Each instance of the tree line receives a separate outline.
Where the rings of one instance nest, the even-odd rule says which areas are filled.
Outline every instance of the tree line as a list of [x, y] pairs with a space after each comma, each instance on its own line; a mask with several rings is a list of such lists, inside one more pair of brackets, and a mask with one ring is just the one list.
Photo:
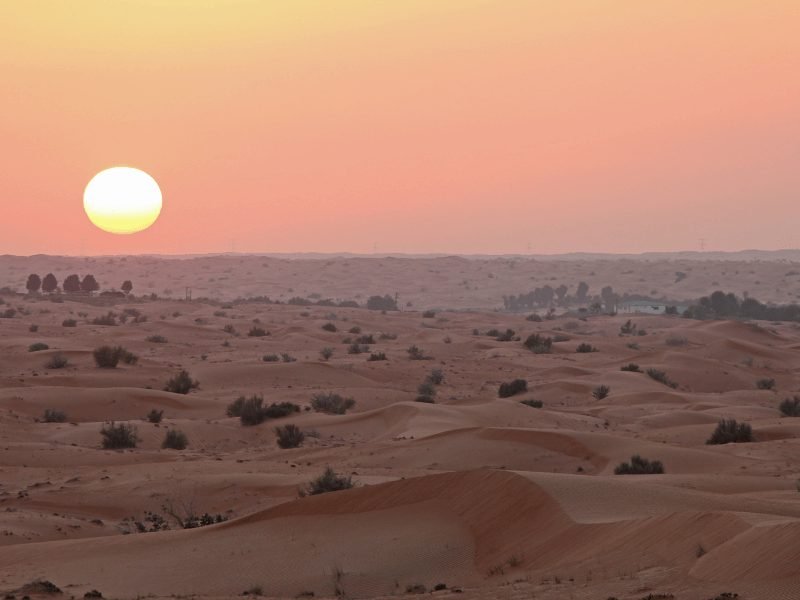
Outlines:
[[[70, 294], [85, 293], [90, 295], [100, 289], [100, 286], [93, 274], [87, 274], [82, 278], [76, 274], [72, 274], [66, 277], [59, 289], [59, 281], [53, 273], [49, 273], [43, 278], [34, 273], [29, 275], [26, 284], [27, 291], [31, 294], [36, 294], [40, 292], [51, 294], [60, 291]], [[122, 284], [120, 288], [126, 295], [132, 291], [133, 285], [130, 280], [125, 280]]]

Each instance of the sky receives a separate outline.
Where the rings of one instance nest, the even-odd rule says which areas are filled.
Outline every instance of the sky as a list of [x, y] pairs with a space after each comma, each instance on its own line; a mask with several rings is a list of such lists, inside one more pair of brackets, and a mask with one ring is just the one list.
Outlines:
[[[315, 0], [0, 0], [0, 254], [102, 254], [231, 252], [489, 253], [633, 252], [687, 250], [717, 250], [799, 248], [800, 237], [800, 1], [784, 0]], [[94, 228], [83, 210], [82, 191], [95, 173], [118, 164], [142, 169], [156, 179], [165, 198], [161, 217], [149, 230], [126, 237]]]

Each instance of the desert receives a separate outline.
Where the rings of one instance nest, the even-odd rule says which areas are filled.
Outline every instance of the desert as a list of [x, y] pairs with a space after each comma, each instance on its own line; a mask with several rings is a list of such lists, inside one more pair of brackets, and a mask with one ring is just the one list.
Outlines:
[[[683, 294], [675, 284], [676, 259], [626, 260], [622, 269], [611, 259], [336, 257], [321, 259], [253, 256], [159, 257], [4, 257], [0, 262], [4, 287], [0, 336], [0, 468], [0, 589], [14, 597], [48, 595], [47, 581], [71, 598], [99, 592], [105, 597], [400, 597], [417, 594], [471, 598], [677, 598], [795, 598], [800, 592], [800, 513], [797, 457], [800, 421], [780, 412], [781, 403], [796, 398], [800, 327], [794, 322], [616, 312], [576, 305], [506, 311], [503, 298], [543, 281], [567, 286], [566, 303], [584, 274], [595, 273], [621, 297], [637, 297], [659, 287], [673, 303], [693, 306], [703, 283], [715, 276], [724, 290], [747, 285], [752, 296], [778, 303], [792, 297], [792, 262], [734, 257], [723, 260], [691, 260]], [[100, 292], [26, 293], [24, 272], [94, 275]], [[706, 443], [723, 418], [752, 427], [750, 443]], [[104, 448], [101, 428], [128, 426], [135, 448]], [[348, 485], [319, 495], [306, 486], [329, 468]], [[115, 369], [98, 366], [98, 347], [125, 349]], [[617, 474], [635, 455], [662, 470]], [[398, 310], [370, 310], [363, 305], [371, 296], [396, 300]], [[276, 429], [289, 424], [303, 435], [282, 449]], [[253, 421], [241, 409], [252, 397], [264, 402]], [[587, 306], [600, 299], [599, 280], [589, 285]], [[742, 283], [737, 270], [762, 280], [761, 288]], [[546, 351], [530, 344], [531, 336], [552, 341]], [[415, 285], [398, 290], [398, 270]], [[163, 448], [169, 431], [184, 444]], [[188, 380], [173, 388], [166, 384], [185, 371]], [[134, 282], [128, 295], [116, 291], [124, 279]], [[634, 282], [637, 268], [648, 281]]]

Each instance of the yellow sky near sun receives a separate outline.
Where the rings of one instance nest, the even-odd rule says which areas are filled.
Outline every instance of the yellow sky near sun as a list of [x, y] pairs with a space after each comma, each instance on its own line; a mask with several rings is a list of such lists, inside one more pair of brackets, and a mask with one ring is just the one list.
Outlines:
[[[800, 246], [797, 155], [800, 54], [800, 2], [784, 1], [472, 0], [335, 1], [205, 0], [0, 0], [0, 165], [0, 197], [20, 221], [49, 215], [36, 232], [0, 223], [0, 252], [75, 252], [81, 247], [90, 252], [188, 252], [229, 250], [231, 239], [241, 251], [371, 251], [375, 242], [382, 251], [505, 252], [586, 250], [628, 251], [693, 248], [702, 236], [716, 248]], [[93, 230], [82, 213], [80, 195], [93, 174], [114, 164], [136, 165], [156, 177], [164, 193], [164, 211], [157, 225], [123, 241]]]

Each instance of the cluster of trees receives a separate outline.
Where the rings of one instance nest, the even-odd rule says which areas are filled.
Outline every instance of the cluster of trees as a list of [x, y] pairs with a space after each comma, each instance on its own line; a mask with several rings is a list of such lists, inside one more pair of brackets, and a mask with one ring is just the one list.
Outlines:
[[733, 293], [727, 293], [718, 290], [707, 296], [701, 298], [684, 312], [684, 317], [695, 319], [736, 318], [759, 320], [784, 321], [800, 321], [800, 305], [795, 304], [783, 305], [766, 305], [751, 297], [740, 299]]
[[[100, 286], [95, 277], [91, 274], [86, 274], [82, 280], [78, 274], [71, 274], [64, 279], [62, 288], [65, 293], [85, 293], [90, 294], [99, 290]], [[59, 290], [59, 281], [52, 273], [48, 273], [43, 279], [37, 274], [30, 274], [26, 283], [26, 288], [29, 293], [34, 294], [42, 292], [50, 294]], [[133, 283], [129, 280], [125, 280], [121, 286], [121, 290], [127, 295], [133, 290]]]
[[620, 298], [609, 285], [602, 288], [599, 295], [589, 296], [589, 285], [582, 280], [578, 285], [574, 295], [568, 294], [569, 288], [563, 284], [555, 288], [549, 285], [538, 287], [530, 292], [517, 295], [503, 296], [504, 309], [513, 311], [530, 310], [537, 308], [549, 309], [555, 306], [567, 307], [575, 305], [583, 305], [590, 304], [597, 305], [598, 311], [604, 306], [609, 313], [614, 311]]

